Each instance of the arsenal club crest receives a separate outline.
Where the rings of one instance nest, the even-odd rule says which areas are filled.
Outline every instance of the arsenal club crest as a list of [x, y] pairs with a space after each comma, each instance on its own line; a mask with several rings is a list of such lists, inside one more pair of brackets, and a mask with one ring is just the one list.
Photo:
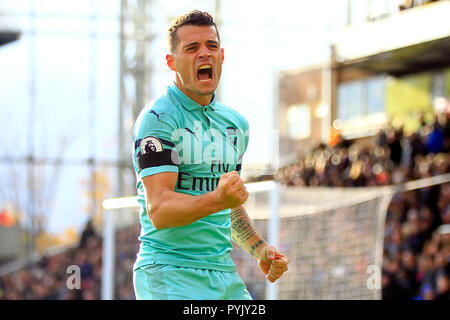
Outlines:
[[230, 126], [226, 128], [227, 136], [228, 139], [235, 147], [237, 142], [237, 137], [236, 128], [234, 128]]

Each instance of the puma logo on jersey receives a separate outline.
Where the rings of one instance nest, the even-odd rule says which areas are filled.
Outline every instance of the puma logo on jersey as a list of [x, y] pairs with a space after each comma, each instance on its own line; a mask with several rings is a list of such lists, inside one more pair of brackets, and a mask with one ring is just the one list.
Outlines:
[[198, 141], [198, 138], [195, 133], [196, 132], [194, 132], [190, 129], [186, 127], [184, 128], [187, 132], [191, 133]]
[[163, 112], [159, 114], [157, 113], [153, 110], [151, 110], [150, 113], [154, 114], [157, 118], [158, 121], [160, 121], [160, 118], [159, 117], [163, 114], [165, 114], [165, 112]]

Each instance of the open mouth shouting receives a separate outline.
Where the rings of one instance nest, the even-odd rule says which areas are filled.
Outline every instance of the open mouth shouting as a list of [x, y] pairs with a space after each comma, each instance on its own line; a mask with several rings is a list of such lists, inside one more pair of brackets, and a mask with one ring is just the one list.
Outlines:
[[200, 82], [204, 83], [212, 80], [213, 74], [213, 72], [212, 65], [208, 64], [203, 64], [198, 67], [197, 74], [197, 78]]

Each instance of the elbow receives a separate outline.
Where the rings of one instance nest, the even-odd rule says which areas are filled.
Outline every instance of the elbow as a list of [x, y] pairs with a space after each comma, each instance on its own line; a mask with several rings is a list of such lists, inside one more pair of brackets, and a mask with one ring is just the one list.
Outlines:
[[155, 229], [160, 230], [164, 229], [165, 227], [161, 220], [157, 215], [153, 214], [149, 214], [149, 217], [152, 224]]
[[160, 230], [164, 228], [161, 227], [161, 225], [158, 219], [155, 218], [155, 216], [150, 216], [150, 220], [153, 226], [156, 230]]
[[159, 206], [155, 205], [151, 206], [148, 204], [147, 205], [147, 210], [150, 221], [155, 229], [160, 230], [165, 228], [158, 209]]

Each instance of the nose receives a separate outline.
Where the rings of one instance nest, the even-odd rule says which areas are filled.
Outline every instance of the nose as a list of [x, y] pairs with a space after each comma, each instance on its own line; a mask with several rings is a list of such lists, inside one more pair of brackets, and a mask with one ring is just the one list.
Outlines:
[[202, 58], [210, 57], [211, 55], [211, 53], [208, 47], [206, 46], [202, 46], [199, 51], [199, 57]]

